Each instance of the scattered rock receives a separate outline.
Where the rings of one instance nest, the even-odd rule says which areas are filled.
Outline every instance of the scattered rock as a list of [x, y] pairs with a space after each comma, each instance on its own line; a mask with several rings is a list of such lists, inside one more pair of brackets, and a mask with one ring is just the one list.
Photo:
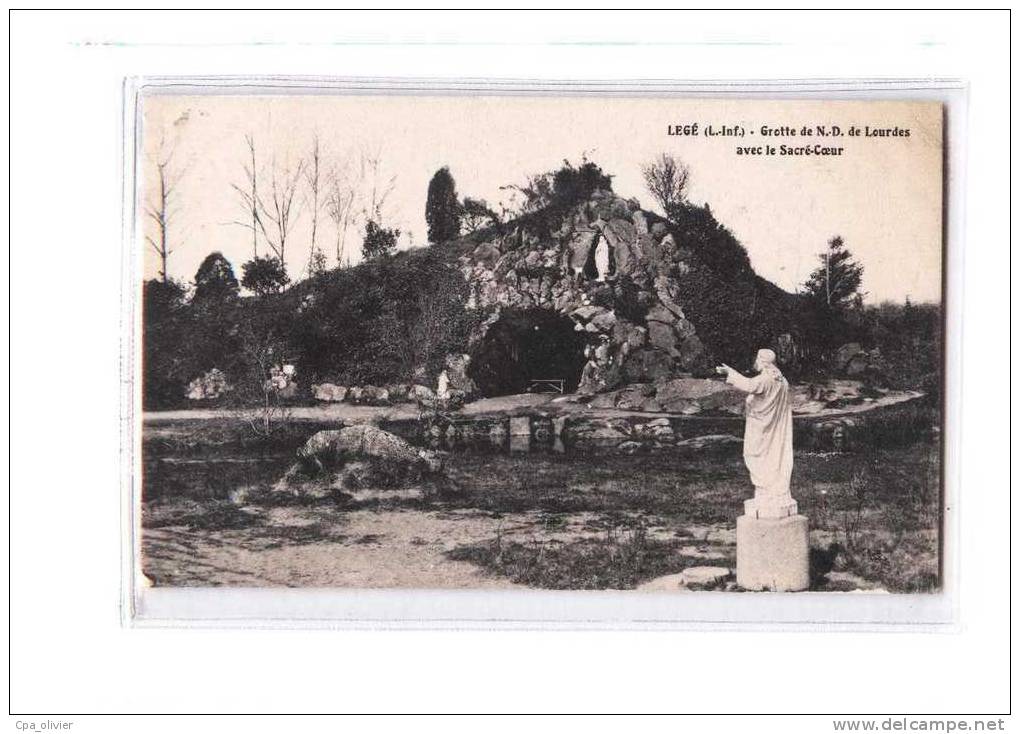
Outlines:
[[712, 590], [728, 590], [726, 585], [728, 580], [732, 577], [732, 572], [729, 568], [713, 566], [698, 566], [688, 568], [680, 573], [662, 576], [651, 580], [636, 587], [636, 591], [653, 592], [666, 592]]
[[311, 386], [314, 399], [326, 402], [343, 402], [347, 396], [348, 390], [346, 387], [340, 386], [330, 383], [323, 383], [321, 384]]
[[571, 312], [571, 316], [582, 322], [587, 322], [594, 316], [603, 310], [596, 306], [586, 305], [578, 308]]
[[233, 386], [229, 384], [224, 373], [217, 368], [212, 368], [201, 376], [191, 381], [187, 386], [186, 397], [190, 400], [212, 400], [222, 397], [233, 390]]
[[449, 354], [444, 358], [450, 389], [462, 393], [465, 399], [469, 399], [476, 394], [477, 388], [473, 380], [468, 376], [467, 371], [470, 361], [470, 356], [466, 354]]
[[613, 337], [614, 341], [627, 349], [628, 351], [638, 349], [645, 345], [647, 338], [647, 330], [628, 321], [618, 319], [613, 327]]
[[581, 442], [588, 441], [601, 442], [624, 441], [630, 439], [630, 432], [628, 424], [624, 421], [614, 421], [579, 419], [570, 423], [565, 429], [568, 435], [572, 440]]
[[646, 348], [631, 352], [624, 365], [624, 375], [628, 382], [658, 382], [668, 378], [673, 375], [673, 357], [659, 350]]
[[726, 553], [710, 548], [706, 548], [698, 546], [685, 546], [680, 549], [680, 553], [685, 556], [708, 561], [715, 560], [727, 560], [730, 556]]
[[409, 386], [405, 384], [392, 384], [385, 386], [385, 388], [389, 394], [390, 401], [394, 403], [406, 402], [409, 398]]
[[644, 412], [663, 412], [663, 407], [655, 397], [647, 397], [642, 402], [639, 409]]
[[594, 326], [597, 331], [607, 331], [613, 328], [616, 322], [616, 315], [611, 311], [601, 311], [592, 318], [588, 326]]
[[720, 448], [732, 446], [742, 445], [743, 441], [740, 437], [728, 434], [707, 434], [682, 440], [676, 443], [677, 448], [697, 450], [702, 450], [712, 448]]
[[501, 255], [500, 250], [494, 245], [490, 243], [483, 243], [476, 248], [472, 254], [474, 260], [490, 269], [494, 268]]
[[589, 404], [591, 408], [599, 409], [614, 408], [619, 395], [615, 392], [596, 394]]
[[852, 361], [856, 359], [863, 359], [865, 364], [867, 360], [867, 353], [863, 348], [861, 344], [856, 342], [853, 342], [844, 344], [837, 349], [834, 355], [834, 366], [836, 370], [842, 373], [847, 373]]
[[675, 592], [684, 590], [680, 583], [682, 574], [676, 573], [658, 577], [637, 586], [634, 590], [644, 592]]
[[674, 357], [678, 357], [682, 354], [678, 349], [678, 341], [676, 333], [670, 324], [665, 323], [658, 321], [648, 321], [648, 327], [649, 341], [651, 345], [661, 350]]
[[729, 568], [713, 566], [696, 566], [687, 568], [681, 573], [679, 581], [680, 585], [692, 589], [707, 589], [712, 588], [727, 580], [733, 574]]
[[360, 390], [354, 398], [350, 397], [355, 388], [348, 392], [348, 401], [360, 404], [375, 406], [388, 405], [390, 401], [389, 393], [387, 389], [369, 385], [360, 388]]
[[658, 383], [655, 397], [667, 412], [671, 412], [692, 415], [707, 411], [714, 411], [737, 415], [742, 414], [745, 398], [744, 394], [722, 381], [689, 377], [672, 379]]

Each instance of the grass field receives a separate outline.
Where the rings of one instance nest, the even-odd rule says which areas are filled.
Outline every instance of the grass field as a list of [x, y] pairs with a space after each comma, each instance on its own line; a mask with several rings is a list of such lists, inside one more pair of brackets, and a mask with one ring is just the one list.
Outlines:
[[[285, 473], [298, 446], [321, 425], [293, 423], [267, 441], [245, 433], [246, 427], [224, 420], [165, 422], [144, 430], [143, 567], [158, 585], [265, 585], [386, 587], [526, 587], [562, 589], [631, 589], [650, 579], [694, 565], [734, 566], [734, 522], [751, 490], [738, 449], [704, 456], [670, 452], [626, 456], [604, 451], [578, 453], [451, 452], [444, 476], [414, 487], [360, 492], [353, 497], [237, 504], [229, 498], [241, 488], [268, 488]], [[813, 588], [840, 590], [850, 576], [895, 592], [932, 591], [939, 583], [940, 478], [936, 439], [922, 432], [915, 442], [848, 453], [797, 453], [792, 490], [811, 526]]]

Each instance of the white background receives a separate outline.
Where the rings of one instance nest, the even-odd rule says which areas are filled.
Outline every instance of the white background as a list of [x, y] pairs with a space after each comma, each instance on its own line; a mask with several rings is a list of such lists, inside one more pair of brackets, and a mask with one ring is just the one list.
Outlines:
[[[1003, 714], [1009, 710], [1010, 499], [1006, 369], [1009, 286], [1009, 15], [1003, 13], [731, 13], [478, 15], [420, 14], [84, 14], [15, 12], [11, 21], [10, 195], [11, 369], [11, 717], [6, 723], [74, 720], [72, 731], [274, 731], [349, 726], [372, 730], [383, 723], [280, 720], [88, 718], [82, 713], [215, 712], [810, 712], [833, 717], [638, 723], [661, 729], [828, 731], [836, 714]], [[625, 79], [908, 77], [959, 77], [971, 83], [967, 175], [960, 535], [961, 624], [948, 633], [572, 632], [371, 632], [130, 630], [120, 624], [119, 345], [121, 236], [121, 83], [126, 75], [262, 74]], [[532, 723], [460, 720], [443, 728], [514, 730]], [[579, 723], [588, 730], [621, 726], [611, 721]]]

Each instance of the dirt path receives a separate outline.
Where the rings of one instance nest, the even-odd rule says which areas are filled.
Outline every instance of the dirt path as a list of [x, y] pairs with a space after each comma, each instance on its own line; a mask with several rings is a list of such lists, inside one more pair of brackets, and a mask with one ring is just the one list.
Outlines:
[[[595, 538], [605, 531], [593, 529], [597, 513], [577, 512], [554, 530], [545, 526], [541, 512], [522, 512], [497, 517], [476, 510], [430, 511], [396, 509], [339, 511], [321, 508], [293, 507], [262, 510], [254, 527], [209, 531], [180, 526], [144, 529], [143, 538], [143, 572], [159, 586], [322, 587], [372, 589], [403, 588], [432, 589], [494, 589], [527, 588], [485, 572], [470, 562], [453, 560], [446, 553], [460, 546], [490, 542], [498, 535], [507, 543], [568, 543], [584, 537]], [[682, 545], [676, 550], [693, 565], [735, 567], [735, 530], [727, 525], [684, 525]], [[879, 585], [848, 573], [831, 571], [827, 591], [883, 591]], [[641, 584], [639, 591], [679, 590], [673, 574]], [[676, 540], [677, 527], [649, 526], [649, 537], [661, 540]], [[813, 530], [811, 540], [814, 547], [827, 547], [831, 533]]]
[[[258, 522], [249, 527], [220, 530], [189, 529], [186, 525], [145, 529], [143, 533], [143, 571], [160, 586], [296, 586], [305, 587], [474, 589], [519, 588], [508, 580], [487, 574], [470, 562], [452, 560], [446, 553], [461, 546], [492, 541], [498, 535], [506, 542], [536, 543], [564, 542], [601, 536], [596, 513], [576, 512], [552, 529], [545, 524], [542, 512], [523, 512], [497, 516], [476, 510], [430, 511], [402, 509], [338, 511], [321, 507], [288, 507], [255, 511]], [[716, 560], [733, 556], [733, 530], [720, 526], [695, 526], [686, 531], [687, 542], [681, 551], [692, 557]], [[676, 538], [676, 527], [651, 526], [648, 536], [666, 540]]]
[[185, 527], [147, 528], [143, 535], [143, 570], [159, 585], [199, 585], [385, 588], [512, 588], [510, 581], [486, 576], [471, 563], [450, 560], [443, 554], [459, 545], [473, 543], [493, 537], [497, 522], [477, 512], [452, 512], [446, 513], [394, 510], [382, 512], [362, 510], [343, 513], [324, 513], [302, 508], [278, 508], [267, 511], [263, 524], [253, 528], [211, 531], [191, 530]]

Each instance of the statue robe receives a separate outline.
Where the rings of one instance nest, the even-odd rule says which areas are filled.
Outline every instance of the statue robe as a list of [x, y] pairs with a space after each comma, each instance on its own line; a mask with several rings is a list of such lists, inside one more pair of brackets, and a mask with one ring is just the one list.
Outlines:
[[596, 246], [594, 257], [598, 281], [604, 281], [609, 277], [610, 263], [610, 254], [609, 245], [604, 235], [601, 235]]
[[745, 462], [756, 490], [755, 495], [756, 500], [779, 501], [790, 497], [790, 485], [793, 463], [792, 438], [793, 434], [792, 405], [787, 381], [774, 365], [768, 365], [761, 373], [749, 378], [734, 371], [730, 372], [727, 378], [728, 383], [747, 393], [745, 415], [746, 419], [743, 452]]

